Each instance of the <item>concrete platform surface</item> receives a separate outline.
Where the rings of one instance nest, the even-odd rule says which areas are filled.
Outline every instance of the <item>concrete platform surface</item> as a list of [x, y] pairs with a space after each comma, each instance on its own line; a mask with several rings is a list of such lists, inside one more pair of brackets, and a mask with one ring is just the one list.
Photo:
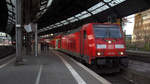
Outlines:
[[73, 60], [69, 57], [67, 57], [56, 51], [50, 50], [46, 52], [43, 52], [38, 56], [37, 57], [33, 56], [26, 56], [24, 57], [25, 59], [24, 65], [16, 66], [15, 66], [13, 62], [9, 63], [11, 64], [5, 63], [9, 65], [7, 65], [4, 67], [0, 67], [0, 84], [112, 84], [100, 76], [90, 70], [81, 64]]

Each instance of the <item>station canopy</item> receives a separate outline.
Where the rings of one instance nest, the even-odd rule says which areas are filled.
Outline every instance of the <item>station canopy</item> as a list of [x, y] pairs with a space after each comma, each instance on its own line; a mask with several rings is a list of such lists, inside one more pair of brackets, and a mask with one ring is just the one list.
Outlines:
[[39, 34], [41, 35], [53, 33], [62, 32], [76, 28], [84, 24], [91, 22], [107, 22], [109, 17], [113, 19], [120, 18], [145, 10], [149, 8], [150, 8], [150, 4], [149, 0], [62, 0], [54, 0], [51, 5], [43, 16], [38, 20]]
[[[150, 1], [148, 0], [21, 0], [26, 3], [23, 6], [23, 20], [24, 24], [27, 24], [31, 22], [35, 22], [38, 23], [38, 29], [39, 35], [43, 35], [53, 33], [55, 33], [67, 31], [78, 27], [84, 24], [91, 22], [104, 22], [108, 21], [108, 18], [117, 19], [115, 18], [120, 18], [139, 12], [143, 11], [149, 8], [150, 8]], [[1, 17], [0, 24], [0, 31], [7, 32], [8, 32], [13, 35], [15, 35], [13, 33], [15, 30], [13, 25], [15, 24], [15, 0], [0, 0], [0, 8], [1, 12], [0, 17]], [[30, 5], [26, 5], [29, 4], [30, 2]]]

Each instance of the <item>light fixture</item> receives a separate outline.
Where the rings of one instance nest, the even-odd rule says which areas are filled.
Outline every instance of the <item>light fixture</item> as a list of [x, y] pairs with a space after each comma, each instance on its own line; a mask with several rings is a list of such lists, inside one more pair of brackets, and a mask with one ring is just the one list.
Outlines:
[[50, 35], [53, 36], [55, 34], [51, 33]]

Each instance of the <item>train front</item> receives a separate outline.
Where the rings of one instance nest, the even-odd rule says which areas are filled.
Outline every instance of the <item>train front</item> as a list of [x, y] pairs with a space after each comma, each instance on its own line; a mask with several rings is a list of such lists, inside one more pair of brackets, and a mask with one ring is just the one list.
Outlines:
[[123, 34], [122, 29], [119, 25], [109, 24], [105, 25], [107, 24], [94, 24], [93, 27], [95, 39], [96, 47], [96, 54], [95, 52], [96, 60], [96, 64], [100, 65], [115, 66], [127, 66], [128, 64], [128, 59], [126, 55], [125, 54], [125, 43]]

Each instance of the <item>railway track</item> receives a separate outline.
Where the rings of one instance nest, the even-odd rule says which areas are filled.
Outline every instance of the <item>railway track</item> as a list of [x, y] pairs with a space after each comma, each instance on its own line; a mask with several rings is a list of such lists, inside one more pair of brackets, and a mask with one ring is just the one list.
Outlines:
[[[107, 80], [110, 81], [112, 84], [135, 84], [134, 81], [132, 81], [132, 79], [126, 78], [126, 76], [124, 76], [124, 71], [122, 69], [121, 72], [117, 72], [117, 73], [103, 73], [103, 71], [102, 70], [98, 70], [98, 68], [95, 67], [93, 67], [84, 63], [81, 63], [92, 70], [96, 73], [98, 74]], [[74, 59], [76, 59], [77, 61], [81, 61], [79, 59], [73, 57]], [[72, 56], [71, 56], [72, 57]], [[111, 70], [112, 71], [112, 70]], [[109, 72], [109, 71], [108, 71]]]
[[8, 56], [0, 59], [0, 65], [1, 65], [9, 61], [14, 58], [16, 57], [14, 56], [16, 55], [12, 54]]
[[14, 52], [15, 54], [15, 48], [12, 46], [0, 46], [0, 65], [1, 65], [14, 58], [15, 57]]
[[122, 73], [115, 73], [113, 74], [106, 74], [108, 75], [104, 74], [106, 75], [102, 74], [102, 76], [100, 73], [100, 75], [109, 81], [113, 84], [135, 84], [130, 80], [128, 80], [124, 77], [123, 77]]
[[150, 76], [148, 75], [150, 72], [150, 68], [149, 70], [150, 64], [150, 52], [136, 51], [128, 50], [126, 51], [129, 58], [129, 64], [128, 68], [123, 70], [121, 73], [110, 74], [104, 75], [100, 75], [102, 76], [106, 79], [108, 80], [113, 84], [150, 84]]
[[149, 63], [150, 63], [150, 52], [139, 51], [127, 50], [126, 52], [130, 60], [135, 60], [144, 62]]
[[15, 48], [12, 46], [0, 46], [0, 59], [6, 58], [8, 56], [15, 53]]
[[104, 78], [109, 81], [113, 84], [134, 84], [132, 80], [133, 79], [126, 78], [126, 76], [124, 76], [124, 71], [119, 72], [115, 73], [107, 73], [99, 72], [101, 71], [96, 68], [90, 67], [86, 65], [84, 65], [91, 69], [98, 74]]
[[[125, 73], [125, 71], [123, 70], [119, 71], [121, 72], [109, 73], [110, 72], [106, 73], [107, 72], [103, 73], [103, 71], [99, 70], [97, 70], [99, 69], [85, 64], [83, 64], [92, 70], [96, 73], [103, 77], [104, 78], [109, 81], [113, 84], [135, 84], [133, 80], [132, 82], [132, 79], [130, 79], [124, 75]], [[107, 68], [107, 70], [108, 70], [108, 69]], [[112, 72], [112, 69], [111, 70]], [[106, 71], [106, 70], [105, 69], [105, 71]]]

